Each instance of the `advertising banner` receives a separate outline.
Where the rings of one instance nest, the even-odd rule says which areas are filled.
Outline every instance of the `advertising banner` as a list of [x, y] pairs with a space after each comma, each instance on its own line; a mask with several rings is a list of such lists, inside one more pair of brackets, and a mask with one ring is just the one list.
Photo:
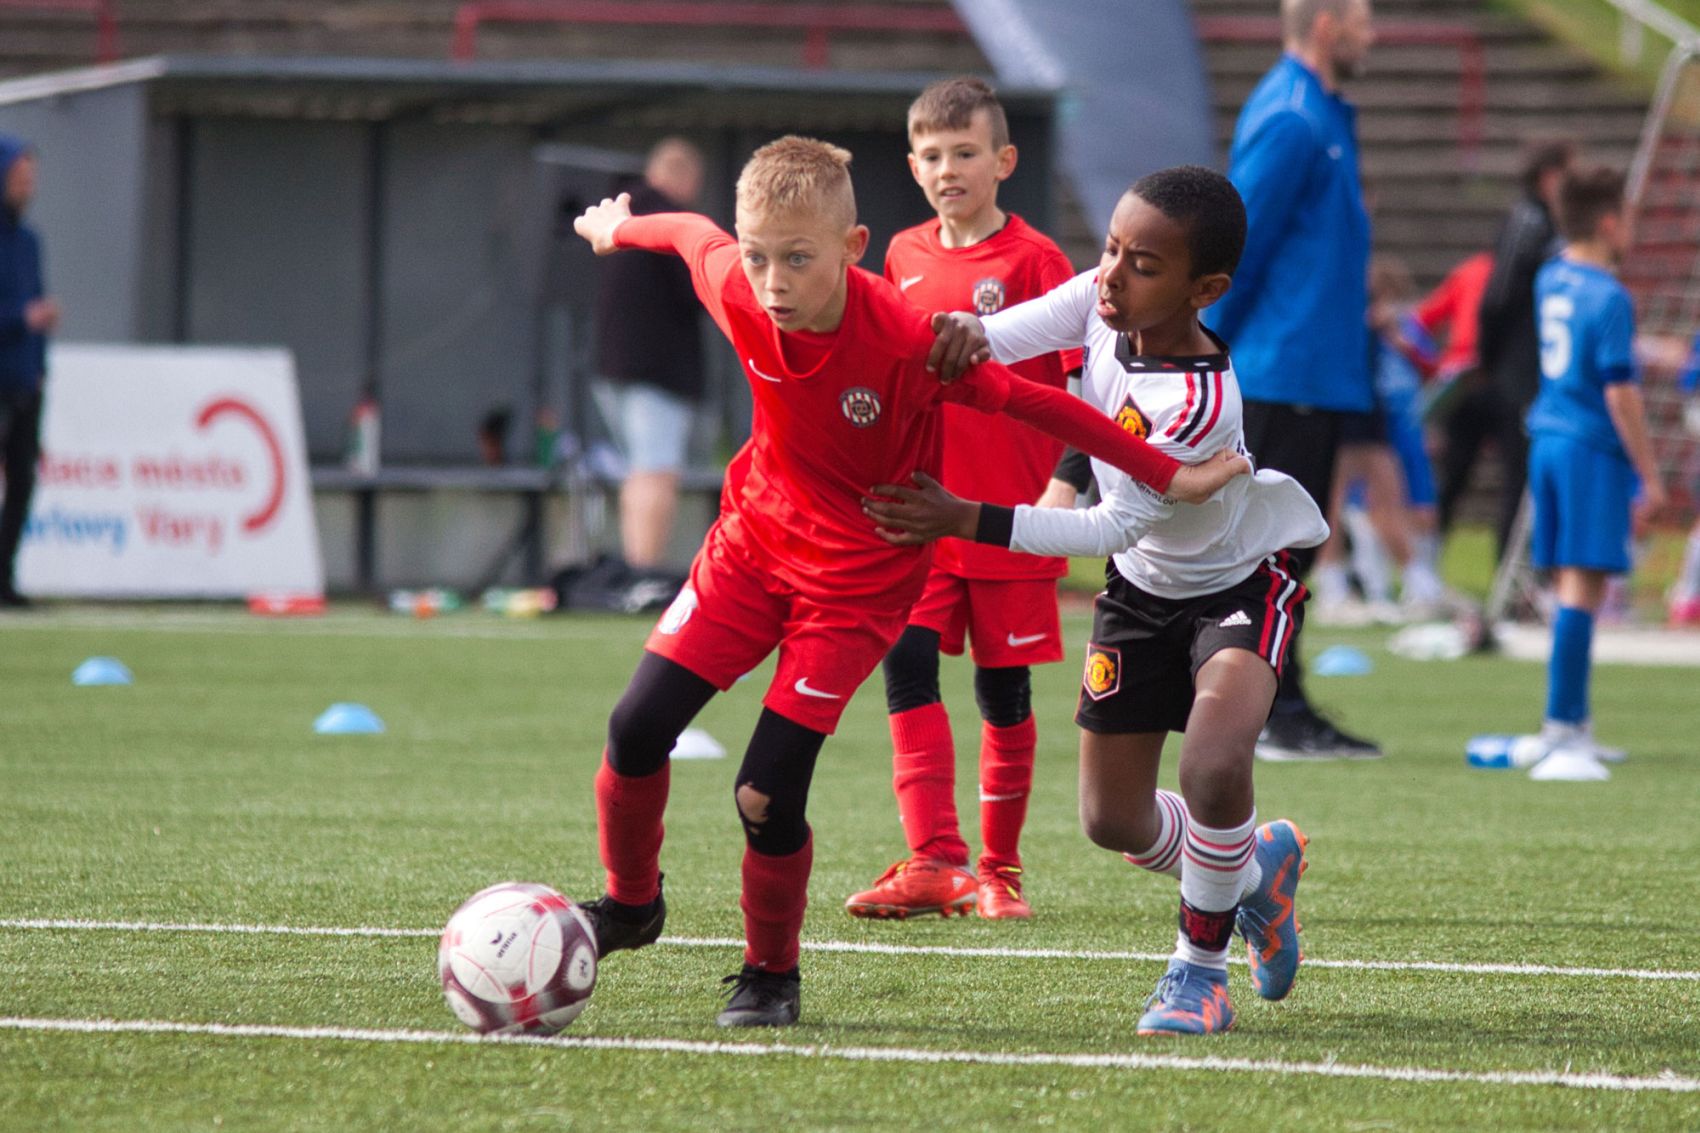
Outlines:
[[90, 597], [242, 597], [260, 592], [323, 593], [323, 576], [292, 355], [281, 349], [64, 345], [50, 349], [38, 484], [18, 561], [18, 589], [30, 595]]

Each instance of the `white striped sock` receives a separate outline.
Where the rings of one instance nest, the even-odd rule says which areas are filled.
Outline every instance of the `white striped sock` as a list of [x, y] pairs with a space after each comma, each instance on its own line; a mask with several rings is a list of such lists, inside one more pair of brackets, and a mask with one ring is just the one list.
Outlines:
[[[1181, 877], [1181, 897], [1191, 908], [1207, 912], [1230, 912], [1238, 903], [1247, 872], [1254, 859], [1255, 810], [1244, 822], [1232, 828], [1221, 829], [1204, 826], [1191, 818], [1187, 827]], [[1228, 948], [1208, 949], [1196, 945], [1181, 931], [1177, 936], [1176, 956], [1190, 963], [1225, 969]]]

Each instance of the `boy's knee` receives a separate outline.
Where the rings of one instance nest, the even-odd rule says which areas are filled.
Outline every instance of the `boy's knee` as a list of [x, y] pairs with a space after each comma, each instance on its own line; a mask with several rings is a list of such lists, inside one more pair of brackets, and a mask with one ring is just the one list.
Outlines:
[[1103, 848], [1127, 853], [1126, 842], [1126, 828], [1113, 813], [1083, 798], [1078, 809], [1082, 831], [1091, 843]]
[[768, 820], [768, 811], [772, 800], [769, 796], [757, 790], [749, 783], [738, 786], [735, 792], [735, 800], [742, 819], [747, 829], [760, 827]]

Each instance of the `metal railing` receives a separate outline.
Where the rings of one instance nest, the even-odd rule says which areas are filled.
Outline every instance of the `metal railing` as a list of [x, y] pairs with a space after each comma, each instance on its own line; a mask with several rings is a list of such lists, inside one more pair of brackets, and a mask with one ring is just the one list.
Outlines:
[[76, 12], [89, 14], [95, 23], [96, 35], [96, 60], [101, 63], [112, 63], [120, 57], [117, 15], [114, 0], [0, 0], [0, 10], [18, 10], [52, 12]]
[[1604, 0], [1620, 14], [1618, 43], [1620, 60], [1627, 64], [1640, 63], [1645, 47], [1645, 33], [1650, 30], [1661, 36], [1678, 48], [1700, 45], [1700, 30], [1651, 0]]
[[907, 9], [868, 4], [769, 4], [736, 2], [732, 0], [659, 0], [655, 2], [618, 2], [614, 0], [470, 0], [455, 11], [451, 58], [460, 63], [476, 58], [476, 42], [481, 26], [488, 23], [571, 23], [657, 27], [756, 27], [800, 30], [804, 33], [803, 64], [809, 69], [823, 69], [829, 64], [829, 35], [845, 31], [898, 31], [966, 34], [966, 29], [952, 9]]
[[[1460, 23], [1401, 21], [1378, 21], [1375, 31], [1377, 45], [1442, 46], [1456, 48], [1459, 63], [1458, 110], [1458, 145], [1462, 164], [1468, 169], [1477, 169], [1485, 136], [1486, 90], [1486, 69], [1484, 44], [1476, 28]], [[1200, 16], [1194, 21], [1200, 42], [1281, 43], [1283, 38], [1279, 18]]]

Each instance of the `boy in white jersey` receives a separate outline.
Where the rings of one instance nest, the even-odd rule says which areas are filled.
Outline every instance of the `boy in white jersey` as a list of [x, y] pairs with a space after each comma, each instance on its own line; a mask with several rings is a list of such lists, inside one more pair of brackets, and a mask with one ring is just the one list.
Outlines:
[[[1141, 867], [1180, 879], [1180, 928], [1176, 951], [1137, 1025], [1141, 1034], [1218, 1032], [1231, 1027], [1235, 1014], [1227, 993], [1227, 952], [1236, 922], [1249, 947], [1254, 988], [1267, 1000], [1286, 996], [1300, 961], [1293, 901], [1307, 839], [1288, 819], [1257, 826], [1252, 788], [1253, 748], [1269, 711], [1306, 592], [1287, 567], [1283, 548], [1317, 545], [1328, 526], [1299, 483], [1271, 470], [1240, 478], [1202, 505], [1179, 504], [1094, 460], [1103, 501], [1087, 510], [992, 506], [959, 499], [918, 473], [915, 487], [877, 485], [863, 507], [890, 542], [908, 544], [951, 534], [1039, 554], [1112, 555], [1105, 591], [1098, 598], [1079, 707], [1082, 823], [1089, 837]], [[1081, 395], [1129, 431], [1188, 464], [1228, 447], [1244, 454], [1240, 395], [1223, 343], [1198, 323], [1198, 313], [1225, 294], [1245, 238], [1244, 206], [1228, 179], [1203, 167], [1187, 166], [1151, 173], [1126, 192], [1115, 210], [1099, 267], [1035, 300], [981, 319], [958, 313], [943, 321], [934, 360], [946, 375], [977, 356], [1015, 359], [1083, 343], [1087, 352]], [[1179, 796], [1155, 786], [1161, 750], [1168, 731], [1183, 731]]]

